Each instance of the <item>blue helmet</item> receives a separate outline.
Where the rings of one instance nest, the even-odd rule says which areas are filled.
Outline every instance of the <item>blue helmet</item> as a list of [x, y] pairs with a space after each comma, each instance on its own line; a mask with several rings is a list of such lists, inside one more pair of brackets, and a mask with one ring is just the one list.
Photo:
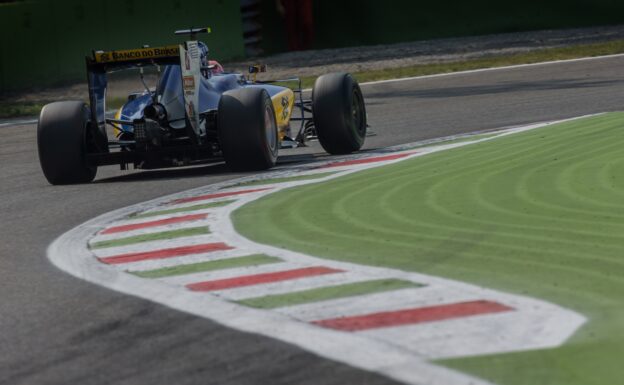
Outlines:
[[198, 41], [198, 47], [200, 54], [200, 58], [201, 66], [203, 67], [207, 67], [208, 65], [208, 58], [209, 50], [208, 46], [204, 43], [200, 41]]

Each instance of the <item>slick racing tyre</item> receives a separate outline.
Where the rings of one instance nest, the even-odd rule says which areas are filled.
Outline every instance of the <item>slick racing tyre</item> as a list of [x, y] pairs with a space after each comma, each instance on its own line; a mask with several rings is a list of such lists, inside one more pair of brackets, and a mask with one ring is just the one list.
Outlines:
[[226, 165], [231, 169], [237, 171], [249, 171], [269, 169], [274, 166], [277, 158], [279, 145], [277, 124], [272, 102], [266, 90], [255, 88], [243, 88], [227, 91], [221, 97], [218, 108], [218, 125], [219, 139]]
[[347, 154], [359, 150], [364, 143], [367, 127], [365, 105], [360, 87], [350, 74], [343, 73], [333, 73], [320, 76], [316, 81], [313, 89], [312, 100], [313, 119], [319, 141], [325, 151], [331, 154]]
[[89, 109], [83, 102], [75, 101], [65, 101], [52, 103], [44, 106], [40, 114], [37, 131], [38, 153], [41, 167], [47, 180], [54, 185], [85, 183], [91, 182], [95, 178], [97, 167], [87, 163], [87, 138], [89, 122]]

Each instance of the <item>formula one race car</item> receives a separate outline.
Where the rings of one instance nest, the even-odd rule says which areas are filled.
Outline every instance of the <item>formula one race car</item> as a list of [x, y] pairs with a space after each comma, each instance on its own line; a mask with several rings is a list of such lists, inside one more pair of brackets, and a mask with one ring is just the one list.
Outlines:
[[[310, 100], [304, 100], [299, 78], [256, 82], [256, 74], [265, 70], [264, 66], [252, 66], [247, 77], [241, 74], [224, 72], [220, 64], [208, 60], [208, 47], [195, 39], [196, 33], [209, 32], [206, 27], [175, 32], [190, 36], [190, 40], [180, 45], [113, 51], [95, 51], [87, 60], [87, 66], [90, 106], [78, 101], [57, 102], [46, 105], [41, 111], [38, 127], [38, 146], [40, 163], [46, 178], [52, 184], [86, 183], [93, 180], [98, 166], [119, 164], [123, 170], [130, 166], [146, 169], [192, 164], [199, 161], [224, 159], [228, 167], [234, 170], [262, 170], [274, 167], [279, 148], [303, 146], [308, 139], [315, 137], [329, 154], [344, 154], [360, 150], [365, 138], [367, 127], [364, 100], [358, 84], [348, 73], [325, 74], [316, 80]], [[115, 71], [138, 68], [145, 90], [128, 96], [128, 100], [114, 116], [106, 117], [107, 74]], [[144, 80], [143, 70], [147, 67], [154, 68], [158, 76], [157, 87], [150, 89]], [[293, 139], [290, 133], [290, 122], [299, 122], [299, 130]], [[293, 89], [277, 85], [290, 81], [299, 86]], [[116, 139], [108, 140], [107, 127], [111, 127]], [[301, 112], [293, 116], [295, 106]]]

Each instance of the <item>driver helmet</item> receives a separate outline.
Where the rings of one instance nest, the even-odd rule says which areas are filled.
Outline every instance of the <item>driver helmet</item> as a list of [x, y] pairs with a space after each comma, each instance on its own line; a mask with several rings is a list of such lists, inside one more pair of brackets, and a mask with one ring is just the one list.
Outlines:
[[[220, 63], [214, 60], [209, 60], [208, 58], [209, 50], [206, 44], [202, 42], [198, 42], [198, 46], [200, 54], [200, 61], [202, 67], [215, 66], [210, 71], [211, 75], [224, 73], [224, 69]], [[204, 76], [208, 76], [207, 74]]]
[[198, 42], [198, 50], [199, 48], [201, 66], [204, 67], [208, 66], [208, 57], [209, 51], [208, 47], [205, 43], [201, 42]]

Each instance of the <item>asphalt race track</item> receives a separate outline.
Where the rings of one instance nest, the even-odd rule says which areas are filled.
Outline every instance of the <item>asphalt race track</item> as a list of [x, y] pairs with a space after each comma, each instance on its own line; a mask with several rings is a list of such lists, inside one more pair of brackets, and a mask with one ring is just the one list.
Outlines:
[[[0, 127], [0, 192], [0, 238], [0, 384], [346, 384], [384, 384], [393, 382], [382, 377], [319, 358], [298, 348], [262, 337], [232, 331], [217, 324], [138, 299], [121, 295], [71, 277], [53, 267], [46, 258], [45, 251], [50, 242], [67, 230], [102, 213], [163, 195], [236, 177], [221, 165], [157, 171], [120, 171], [112, 167], [100, 168], [95, 184], [55, 187], [48, 185], [39, 168], [36, 146], [36, 125]], [[461, 74], [363, 86], [371, 127], [378, 135], [367, 139], [366, 148], [375, 148], [461, 133], [564, 118], [599, 112], [621, 110], [624, 99], [624, 56]], [[306, 149], [282, 152], [281, 162], [297, 162], [323, 155], [319, 145], [315, 144]]]

